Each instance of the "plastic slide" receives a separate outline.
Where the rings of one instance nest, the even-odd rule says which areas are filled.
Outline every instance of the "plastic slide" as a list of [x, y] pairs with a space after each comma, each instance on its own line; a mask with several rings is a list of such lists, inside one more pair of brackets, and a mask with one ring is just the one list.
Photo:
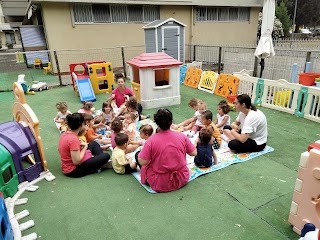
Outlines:
[[85, 78], [83, 79], [77, 80], [77, 85], [80, 98], [81, 102], [87, 101], [91, 101], [92, 102], [96, 101], [96, 97], [93, 90], [91, 83], [89, 78]]

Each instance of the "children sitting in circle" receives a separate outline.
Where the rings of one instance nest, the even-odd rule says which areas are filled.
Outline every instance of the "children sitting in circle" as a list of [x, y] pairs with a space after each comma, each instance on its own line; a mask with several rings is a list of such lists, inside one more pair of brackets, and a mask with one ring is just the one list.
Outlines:
[[89, 101], [85, 101], [84, 103], [83, 101], [83, 105], [78, 111], [78, 113], [80, 113], [92, 115], [94, 114], [95, 110], [93, 103]]
[[212, 112], [209, 110], [207, 110], [203, 112], [201, 116], [203, 125], [203, 128], [208, 129], [211, 131], [213, 139], [212, 143], [214, 148], [215, 149], [219, 149], [221, 145], [222, 141], [221, 135], [219, 130], [216, 125], [212, 122]]
[[195, 143], [195, 145], [197, 149], [197, 154], [194, 159], [194, 162], [196, 166], [200, 167], [207, 168], [211, 167], [213, 162], [212, 160], [214, 159], [214, 164], [218, 164], [217, 158], [212, 145], [213, 139], [211, 130], [206, 128], [202, 128], [199, 133], [199, 135], [198, 139]]
[[[172, 128], [174, 130], [181, 131], [181, 132], [189, 130], [191, 130], [194, 125], [196, 121], [196, 118], [195, 120], [193, 116], [192, 118], [187, 119], [181, 123], [176, 125], [173, 125]], [[195, 98], [193, 98], [189, 101], [188, 106], [191, 108], [195, 111], [197, 111], [198, 107], [198, 102], [199, 100]]]
[[223, 134], [223, 127], [227, 125], [230, 125], [230, 117], [228, 114], [230, 111], [231, 110], [229, 105], [228, 105], [227, 101], [223, 100], [219, 102], [217, 109], [218, 113], [217, 114], [217, 118], [214, 122], [217, 127], [219, 128], [221, 134], [222, 132]]
[[115, 136], [115, 140], [116, 146], [113, 151], [112, 154], [111, 161], [112, 159], [112, 166], [115, 172], [119, 174], [129, 174], [135, 172], [137, 167], [137, 163], [132, 160], [127, 154], [126, 156], [128, 144], [128, 135], [123, 133], [119, 133]]
[[58, 102], [56, 105], [58, 112], [54, 120], [56, 123], [60, 123], [59, 129], [61, 133], [67, 131], [68, 127], [66, 121], [66, 116], [70, 114], [73, 114], [68, 110], [68, 106], [66, 102]]

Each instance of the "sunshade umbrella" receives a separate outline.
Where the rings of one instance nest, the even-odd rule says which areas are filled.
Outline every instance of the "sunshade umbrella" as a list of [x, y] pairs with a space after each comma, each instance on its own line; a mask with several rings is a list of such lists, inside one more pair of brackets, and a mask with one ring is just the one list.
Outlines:
[[260, 78], [262, 77], [262, 73], [264, 68], [264, 59], [267, 58], [273, 57], [275, 54], [273, 46], [272, 38], [272, 34], [274, 22], [275, 14], [275, 0], [264, 0], [262, 16], [261, 33], [261, 37], [260, 37], [258, 45], [254, 54], [256, 57], [261, 58], [260, 66], [261, 64]]

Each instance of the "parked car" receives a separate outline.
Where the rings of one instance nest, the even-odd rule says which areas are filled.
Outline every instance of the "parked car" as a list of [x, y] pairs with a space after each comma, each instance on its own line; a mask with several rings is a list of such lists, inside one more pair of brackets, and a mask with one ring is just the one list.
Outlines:
[[30, 88], [30, 90], [35, 91], [49, 90], [48, 89], [48, 85], [44, 82], [42, 82], [34, 81]]
[[304, 29], [300, 29], [300, 33], [307, 35], [313, 35], [313, 34], [309, 29], [305, 28]]
[[313, 36], [316, 37], [316, 36], [320, 36], [320, 28], [317, 28], [313, 30]]

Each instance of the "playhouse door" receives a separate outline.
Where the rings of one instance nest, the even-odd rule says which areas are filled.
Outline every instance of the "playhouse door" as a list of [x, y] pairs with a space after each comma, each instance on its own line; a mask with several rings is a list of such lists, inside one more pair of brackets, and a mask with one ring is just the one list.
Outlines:
[[163, 26], [162, 29], [162, 52], [164, 52], [174, 58], [180, 61], [180, 28], [176, 26]]

